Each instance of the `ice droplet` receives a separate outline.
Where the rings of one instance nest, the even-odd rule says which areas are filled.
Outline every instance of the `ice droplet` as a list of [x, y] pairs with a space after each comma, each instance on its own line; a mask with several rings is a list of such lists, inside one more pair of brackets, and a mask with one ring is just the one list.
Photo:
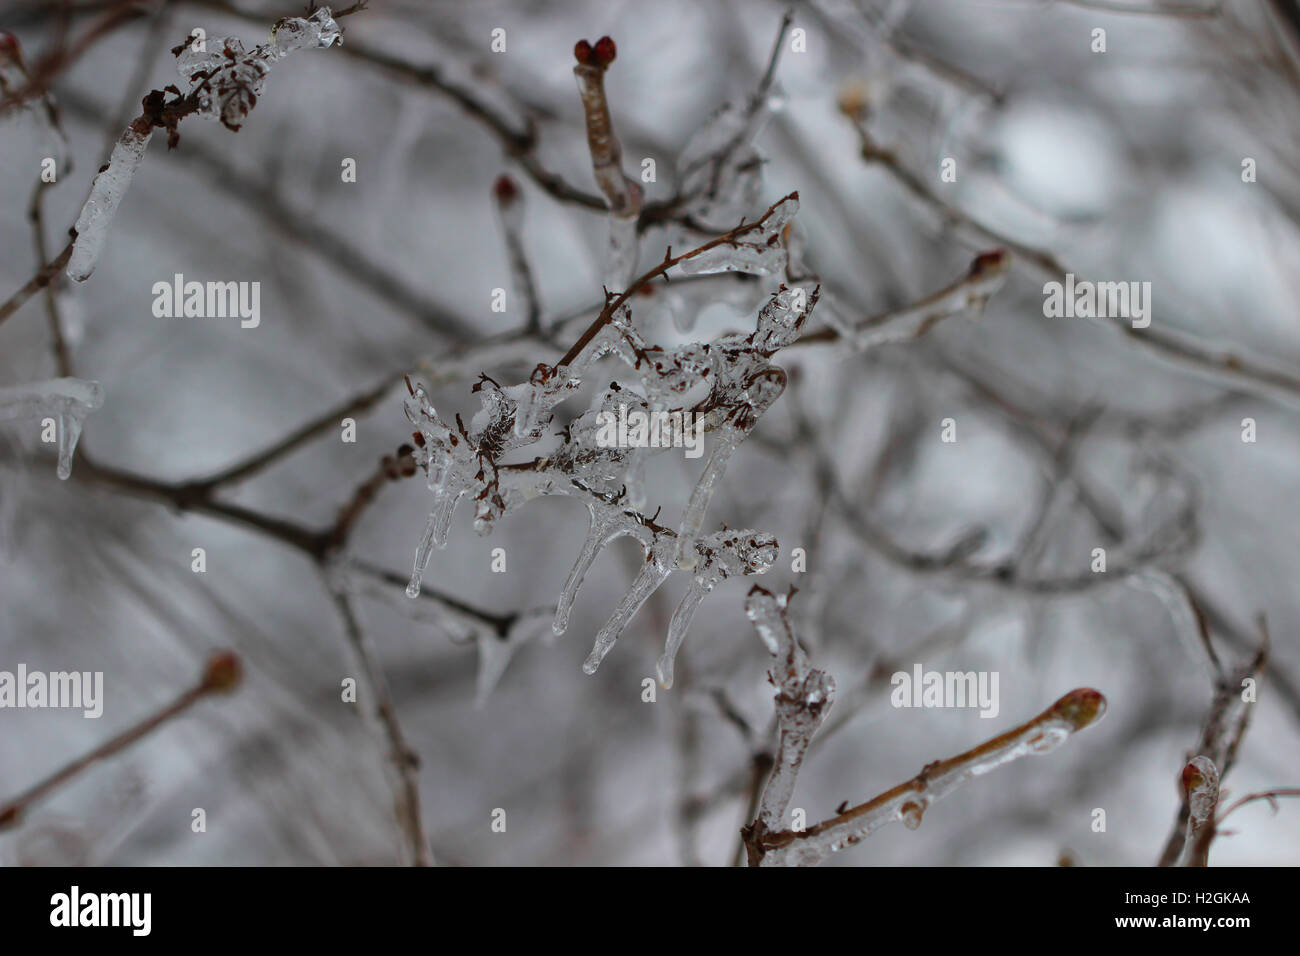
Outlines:
[[908, 830], [916, 830], [921, 824], [924, 811], [923, 805], [917, 802], [907, 802], [901, 807], [899, 812], [901, 821]]

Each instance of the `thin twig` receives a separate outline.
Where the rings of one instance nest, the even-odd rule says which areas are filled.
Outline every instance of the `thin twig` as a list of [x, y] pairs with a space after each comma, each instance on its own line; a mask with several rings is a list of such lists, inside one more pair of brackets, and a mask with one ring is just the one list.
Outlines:
[[395, 772], [394, 792], [395, 812], [415, 866], [430, 866], [433, 862], [432, 852], [424, 833], [418, 779], [419, 757], [406, 741], [382, 671], [371, 653], [365, 636], [348, 595], [333, 591], [332, 596], [342, 622], [345, 636], [358, 662], [366, 685], [361, 692], [385, 735], [389, 749], [389, 762]]
[[171, 703], [79, 758], [71, 762], [0, 807], [0, 830], [18, 823], [25, 812], [33, 805], [98, 761], [115, 755], [168, 721], [180, 715], [205, 696], [232, 691], [241, 680], [242, 668], [238, 657], [229, 651], [213, 655], [208, 661], [198, 683], [183, 693]]

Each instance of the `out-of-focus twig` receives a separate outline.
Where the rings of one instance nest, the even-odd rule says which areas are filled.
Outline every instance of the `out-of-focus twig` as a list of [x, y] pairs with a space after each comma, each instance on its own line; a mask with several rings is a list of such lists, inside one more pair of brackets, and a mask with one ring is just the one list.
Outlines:
[[231, 652], [222, 652], [212, 656], [208, 661], [198, 683], [167, 705], [88, 753], [68, 764], [27, 790], [0, 806], [0, 831], [19, 822], [23, 814], [34, 804], [95, 763], [119, 753], [163, 724], [185, 712], [202, 698], [212, 694], [232, 691], [241, 681], [242, 668], [239, 658]]

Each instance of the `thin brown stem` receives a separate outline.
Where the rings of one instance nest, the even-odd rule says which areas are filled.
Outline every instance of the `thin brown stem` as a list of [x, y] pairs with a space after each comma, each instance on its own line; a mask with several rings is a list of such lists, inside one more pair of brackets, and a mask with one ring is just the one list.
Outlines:
[[0, 807], [0, 830], [17, 824], [30, 807], [91, 766], [120, 752], [167, 722], [179, 716], [204, 697], [214, 693], [232, 691], [241, 680], [241, 665], [234, 653], [222, 652], [210, 658], [198, 683], [184, 692], [172, 702], [84, 755], [67, 764]]

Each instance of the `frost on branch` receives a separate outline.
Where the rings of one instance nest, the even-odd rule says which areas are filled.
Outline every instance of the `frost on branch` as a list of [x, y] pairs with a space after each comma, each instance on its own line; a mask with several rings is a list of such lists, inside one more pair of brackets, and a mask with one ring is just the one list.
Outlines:
[[190, 41], [175, 50], [178, 70], [191, 87], [185, 94], [172, 85], [165, 89], [176, 97], [167, 102], [162, 91], [153, 91], [144, 100], [144, 112], [126, 128], [112, 150], [109, 161], [94, 179], [90, 194], [75, 224], [76, 236], [66, 275], [82, 282], [94, 272], [115, 214], [142, 161], [155, 128], [167, 128], [171, 147], [178, 141], [177, 124], [184, 116], [196, 113], [220, 120], [230, 130], [237, 131], [261, 94], [266, 75], [275, 64], [298, 49], [326, 48], [343, 39], [328, 7], [320, 7], [308, 18], [285, 18], [276, 23], [269, 41], [246, 52], [237, 36], [206, 41], [201, 51]]
[[927, 808], [968, 781], [1025, 756], [1051, 753], [1074, 733], [1098, 721], [1107, 709], [1104, 696], [1092, 689], [1077, 689], [1066, 694], [1036, 718], [955, 757], [927, 765], [915, 778], [807, 829], [798, 831], [781, 829], [802, 761], [833, 700], [834, 683], [829, 675], [810, 667], [787, 617], [787, 600], [756, 586], [751, 591], [745, 608], [775, 663], [769, 679], [777, 687], [776, 710], [779, 734], [778, 753], [770, 776], [761, 795], [755, 820], [742, 831], [750, 865], [775, 866], [818, 865], [832, 853], [855, 844], [886, 823], [901, 822], [911, 830], [919, 827]]
[[57, 422], [58, 452], [57, 475], [65, 480], [71, 475], [72, 461], [84, 422], [89, 413], [103, 405], [103, 388], [96, 382], [66, 377], [46, 381], [0, 388], [0, 420], [8, 420], [53, 417]]
[[[775, 560], [779, 548], [774, 536], [755, 530], [704, 531], [706, 509], [733, 453], [784, 389], [786, 376], [770, 357], [796, 340], [819, 295], [816, 288], [779, 288], [759, 310], [753, 332], [666, 349], [648, 344], [633, 324], [628, 300], [635, 289], [655, 276], [715, 250], [777, 239], [798, 205], [794, 194], [771, 207], [763, 217], [675, 258], [670, 256], [622, 295], [611, 296], [597, 321], [556, 366], [538, 365], [527, 382], [505, 387], [483, 374], [475, 388], [482, 406], [469, 425], [439, 414], [424, 387], [411, 385], [406, 414], [416, 428], [414, 461], [424, 471], [433, 500], [425, 531], [418, 545], [408, 595], [416, 597], [433, 549], [444, 547], [454, 511], [462, 499], [474, 502], [476, 531], [488, 534], [499, 518], [540, 495], [566, 495], [584, 502], [590, 529], [559, 594], [551, 629], [558, 635], [566, 630], [578, 589], [598, 555], [612, 541], [628, 535], [640, 544], [646, 561], [598, 634], [583, 669], [593, 674], [638, 610], [674, 571], [690, 571], [693, 582], [672, 617], [658, 671], [665, 688], [672, 685], [675, 658], [701, 600], [728, 577], [764, 573]], [[645, 493], [641, 475], [645, 458], [670, 445], [611, 440], [610, 422], [627, 421], [632, 411], [711, 434], [711, 452], [675, 529], [642, 512]], [[594, 364], [610, 357], [627, 367], [626, 385], [615, 381], [593, 397], [590, 407], [558, 432], [550, 428], [555, 407], [575, 393]], [[507, 462], [508, 456], [545, 438], [556, 444], [545, 456]]]

